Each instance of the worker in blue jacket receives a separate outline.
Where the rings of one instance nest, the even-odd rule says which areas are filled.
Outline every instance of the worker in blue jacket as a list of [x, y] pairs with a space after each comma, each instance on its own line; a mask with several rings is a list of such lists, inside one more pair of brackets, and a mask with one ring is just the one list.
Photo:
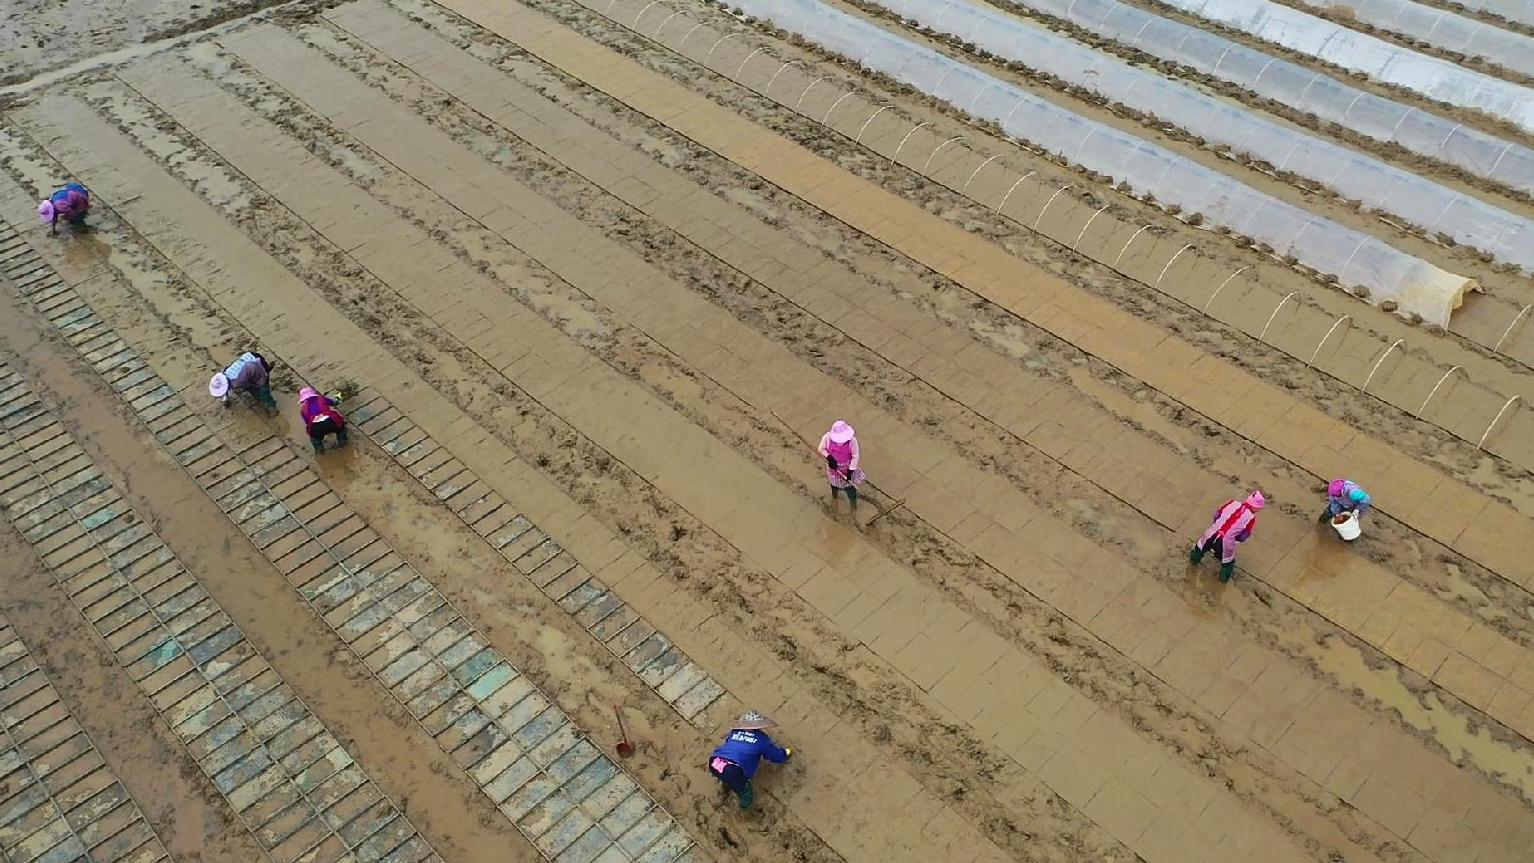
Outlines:
[[732, 727], [724, 742], [713, 752], [708, 764], [708, 770], [727, 788], [738, 796], [741, 810], [748, 810], [753, 803], [754, 791], [751, 782], [763, 758], [774, 763], [786, 763], [792, 755], [792, 749], [777, 746], [765, 730], [777, 726], [771, 717], [751, 709], [740, 717]]

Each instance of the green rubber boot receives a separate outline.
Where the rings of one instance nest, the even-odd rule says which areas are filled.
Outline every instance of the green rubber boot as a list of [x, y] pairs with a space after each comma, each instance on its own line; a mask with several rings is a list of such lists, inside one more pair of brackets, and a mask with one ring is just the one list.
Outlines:
[[1228, 582], [1233, 575], [1235, 567], [1234, 561], [1221, 564], [1219, 579], [1222, 582]]
[[1192, 564], [1199, 564], [1205, 552], [1202, 547], [1195, 545], [1190, 552], [1189, 559]]

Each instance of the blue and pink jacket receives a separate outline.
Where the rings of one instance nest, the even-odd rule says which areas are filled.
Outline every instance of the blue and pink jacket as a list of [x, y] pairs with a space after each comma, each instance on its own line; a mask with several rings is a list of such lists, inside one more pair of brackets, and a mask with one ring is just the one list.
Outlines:
[[774, 763], [785, 763], [788, 759], [787, 750], [777, 746], [766, 732], [759, 730], [733, 729], [722, 744], [712, 753], [710, 761], [721, 759], [738, 765], [748, 779], [755, 775], [763, 758]]

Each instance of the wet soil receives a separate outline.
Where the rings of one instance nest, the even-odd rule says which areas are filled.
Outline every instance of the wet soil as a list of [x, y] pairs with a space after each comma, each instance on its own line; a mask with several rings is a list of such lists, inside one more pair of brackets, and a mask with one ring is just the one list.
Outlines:
[[[92, 234], [25, 238], [172, 382], [193, 395], [224, 356], [259, 345], [281, 361], [276, 394], [285, 405], [299, 380], [347, 378], [428, 389], [509, 461], [491, 484], [522, 476], [537, 508], [574, 508], [656, 572], [630, 601], [687, 609], [656, 622], [732, 689], [730, 699], [807, 717], [782, 733], [812, 760], [763, 781], [763, 813], [745, 818], [724, 807], [695, 764], [716, 731], [693, 729], [381, 453], [366, 443], [324, 466], [326, 479], [605, 749], [613, 702], [628, 704], [644, 746], [631, 769], [697, 839], [696, 860], [1192, 860], [1221, 847], [1253, 860], [1517, 860], [1534, 828], [1533, 596], [1523, 574], [1479, 560], [1382, 502], [1364, 542], [1344, 550], [1312, 524], [1321, 477], [1253, 439], [1238, 404], [1201, 414], [1061, 335], [1000, 306], [652, 117], [486, 23], [500, 12], [465, 0], [470, 19], [415, 0], [285, 14], [33, 94], [0, 122], [0, 200], [18, 208], [56, 176], [88, 176], [99, 197]], [[4, 348], [87, 436], [88, 447], [291, 682], [408, 811], [447, 861], [536, 856], [354, 661], [100, 384], [15, 301]], [[853, 145], [574, 4], [529, 0], [555, 33], [580, 32], [694, 92], [1006, 249], [1037, 272], [1189, 339], [1211, 364], [1241, 369], [1468, 484], [1477, 498], [1534, 507], [1521, 417], [1507, 459], [1490, 459], [1447, 431], [1350, 389], [1188, 305], [1187, 295], [1150, 289]], [[1265, 266], [1264, 289], [1305, 291], [1307, 340], [1344, 308], [1358, 313], [1331, 366], [1367, 370], [1381, 338], [1414, 332], [1410, 358], [1374, 382], [1394, 403], [1418, 398], [1417, 380], [1465, 357], [1500, 388], [1530, 386], [1526, 368], [1498, 362], [1473, 339], [1419, 332], [1285, 269]], [[54, 605], [16, 596], [5, 609], [42, 638], [60, 632], [59, 673], [80, 676], [82, 721], [101, 727], [114, 765], [141, 800], [167, 766], [148, 760], [151, 740], [122, 744], [112, 672], [69, 671], [87, 640]], [[1274, 495], [1236, 583], [1222, 590], [1184, 565], [1186, 543], [1224, 494], [1258, 482]], [[875, 487], [859, 517], [831, 504], [806, 443], [834, 413], [860, 423]], [[146, 812], [179, 851], [201, 827], [210, 860], [239, 857], [239, 829], [208, 819], [222, 804], [185, 771]], [[1194, 228], [1105, 189], [1092, 189], [1078, 205], [1156, 229], [1154, 271]], [[1256, 262], [1258, 255], [1218, 244], [1190, 270], [1194, 279]], [[231, 434], [283, 432], [302, 454], [296, 420], [234, 415]], [[882, 613], [926, 639], [922, 658], [865, 628]], [[879, 837], [904, 804], [922, 812], [908, 847]], [[872, 83], [903, 115], [964, 129], [923, 104]], [[1439, 395], [1446, 412], [1478, 411], [1491, 397], [1464, 384]], [[784, 42], [772, 51], [840, 81], [847, 72]], [[1062, 183], [1083, 179], [1030, 153], [1006, 159]], [[774, 545], [813, 548], [811, 571], [779, 565]], [[657, 305], [647, 309], [594, 267], [618, 268]], [[767, 260], [781, 249], [814, 264], [812, 280]], [[377, 242], [344, 242], [339, 220], [367, 225]], [[996, 651], [979, 669], [922, 664]], [[866, 320], [919, 322], [895, 339]], [[1096, 733], [1097, 749], [1061, 745], [1082, 728]], [[691, 215], [657, 202], [692, 194]], [[818, 772], [816, 756], [851, 772]]]

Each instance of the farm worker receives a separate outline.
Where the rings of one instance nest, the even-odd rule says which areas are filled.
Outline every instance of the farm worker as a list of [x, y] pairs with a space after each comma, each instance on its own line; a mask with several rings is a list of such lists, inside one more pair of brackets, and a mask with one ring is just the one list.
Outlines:
[[845, 490], [851, 505], [855, 510], [858, 502], [858, 487], [867, 477], [859, 467], [860, 456], [854, 428], [843, 420], [836, 420], [819, 442], [818, 451], [826, 460], [826, 475], [831, 488], [833, 502], [838, 496], [839, 491]]
[[69, 183], [39, 203], [38, 214], [41, 220], [50, 225], [51, 232], [56, 233], [58, 220], [62, 219], [77, 227], [84, 227], [86, 215], [90, 207], [90, 192], [80, 183]]
[[335, 434], [337, 448], [345, 446], [348, 442], [345, 417], [336, 409], [338, 400], [322, 395], [310, 387], [304, 387], [299, 392], [300, 412], [305, 424], [306, 430], [316, 454], [324, 452], [324, 439], [329, 434]]
[[1234, 571], [1236, 547], [1250, 538], [1256, 523], [1256, 515], [1267, 503], [1261, 490], [1255, 490], [1243, 500], [1232, 500], [1222, 505], [1216, 513], [1210, 526], [1199, 539], [1190, 553], [1190, 559], [1193, 564], [1198, 564], [1206, 552], [1213, 550], [1220, 554], [1222, 564], [1219, 577], [1222, 582], [1229, 581]]
[[277, 407], [271, 392], [269, 375], [272, 365], [259, 353], [247, 352], [242, 354], [227, 368], [213, 376], [209, 385], [209, 392], [213, 397], [221, 399], [226, 407], [230, 404], [230, 396], [237, 391], [247, 392], [271, 412], [275, 412]]
[[1339, 478], [1331, 481], [1327, 488], [1328, 501], [1326, 509], [1321, 515], [1319, 520], [1324, 521], [1334, 518], [1340, 514], [1354, 511], [1360, 517], [1372, 507], [1372, 498], [1361, 486], [1350, 480]]
[[751, 782], [763, 758], [774, 763], [786, 763], [792, 755], [792, 749], [777, 746], [765, 730], [778, 724], [771, 717], [751, 709], [737, 720], [721, 745], [713, 751], [707, 768], [724, 786], [738, 796], [741, 810], [750, 809], [754, 799], [754, 792]]

